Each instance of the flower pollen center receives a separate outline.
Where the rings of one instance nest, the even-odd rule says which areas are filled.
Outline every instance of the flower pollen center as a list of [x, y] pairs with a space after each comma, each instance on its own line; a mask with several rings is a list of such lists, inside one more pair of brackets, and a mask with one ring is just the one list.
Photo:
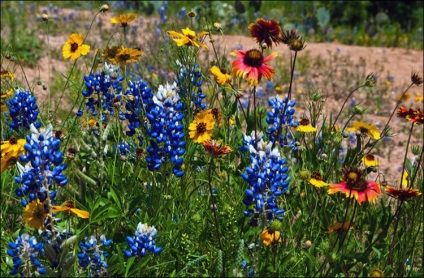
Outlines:
[[318, 172], [314, 172], [311, 174], [311, 178], [321, 181], [322, 181], [322, 177], [320, 173]]
[[369, 132], [369, 130], [368, 129], [364, 127], [360, 127], [359, 130], [360, 132], [364, 134]]
[[261, 67], [263, 63], [264, 58], [262, 54], [259, 50], [255, 49], [250, 49], [252, 50], [247, 51], [243, 60], [243, 63], [249, 66], [257, 68]]
[[368, 154], [365, 156], [365, 159], [370, 161], [374, 161], [375, 159], [374, 155]]
[[14, 137], [12, 137], [9, 139], [9, 143], [12, 145], [13, 145], [17, 144], [18, 140]]
[[75, 50], [77, 50], [79, 46], [78, 43], [74, 43], [76, 42], [72, 43], [71, 44], [71, 52], [73, 53], [77, 51]]
[[201, 122], [201, 123], [198, 124], [196, 130], [198, 134], [203, 134], [206, 130], [206, 123]]
[[300, 125], [305, 126], [309, 125], [310, 121], [308, 119], [304, 118], [300, 121]]

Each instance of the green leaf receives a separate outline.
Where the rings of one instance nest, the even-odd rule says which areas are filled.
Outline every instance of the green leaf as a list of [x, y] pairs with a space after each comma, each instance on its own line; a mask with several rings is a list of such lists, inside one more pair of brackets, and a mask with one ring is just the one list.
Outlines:
[[381, 252], [377, 249], [374, 247], [372, 247], [373, 251], [377, 254], [378, 259], [380, 259], [381, 255]]

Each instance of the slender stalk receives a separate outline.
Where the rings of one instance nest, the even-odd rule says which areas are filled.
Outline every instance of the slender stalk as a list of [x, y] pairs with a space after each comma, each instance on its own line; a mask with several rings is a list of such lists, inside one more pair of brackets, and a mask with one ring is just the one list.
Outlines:
[[[404, 175], [405, 170], [404, 170], [406, 163], [407, 155], [409, 147], [411, 136], [413, 131], [414, 123], [413, 121], [412, 123], [409, 134], [407, 143], [405, 152], [404, 157], [402, 168], [402, 171], [400, 183], [400, 187], [402, 187], [402, 183]], [[409, 184], [412, 185], [412, 184], [413, 183]], [[409, 188], [411, 188], [410, 185]]]
[[333, 123], [334, 127], [335, 126], [338, 119], [341, 114], [344, 107], [347, 101], [351, 96], [354, 92], [361, 88], [366, 86], [365, 84], [363, 85], [361, 85], [352, 90], [349, 94], [345, 99], [339, 112], [337, 116], [336, 117], [335, 121]]
[[[375, 141], [371, 146], [368, 151], [367, 154], [369, 154], [372, 150], [378, 141], [379, 141], [383, 138], [387, 128], [393, 116], [401, 102], [401, 100], [399, 100], [398, 101], [390, 116], [388, 121], [387, 122], [380, 135], [380, 139]], [[403, 93], [400, 98], [400, 99], [404, 98], [403, 97], [406, 93], [414, 84], [415, 83], [411, 83]]]
[[258, 139], [257, 136], [257, 128], [256, 111], [256, 86], [254, 86], [253, 89], [253, 93], [254, 109], [253, 107], [254, 111], [254, 123], [255, 139], [255, 147], [257, 148]]
[[215, 200], [213, 194], [211, 182], [211, 174], [213, 166], [213, 157], [211, 157], [209, 167], [208, 178], [208, 182], [209, 190], [211, 198], [212, 204], [212, 210], [214, 214], [214, 219], [216, 231], [217, 236], [219, 244], [221, 250], [223, 250], [220, 236], [219, 229], [219, 225], [216, 212], [217, 208], [215, 202]]

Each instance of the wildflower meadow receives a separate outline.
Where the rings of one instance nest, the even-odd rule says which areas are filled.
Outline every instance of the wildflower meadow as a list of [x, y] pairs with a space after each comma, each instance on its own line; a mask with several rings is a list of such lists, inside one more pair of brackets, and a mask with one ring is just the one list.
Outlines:
[[[1, 277], [185, 277], [422, 277], [423, 273], [423, 83], [422, 66], [411, 56], [422, 53], [422, 23], [409, 25], [408, 29], [382, 12], [356, 35], [331, 27], [331, 6], [314, 7], [317, 14], [306, 14], [302, 24], [288, 24], [288, 18], [266, 9], [267, 1], [188, 1], [114, 1], [102, 3], [95, 1], [1, 1]], [[384, 69], [337, 44], [337, 50], [312, 58], [308, 51], [320, 46], [310, 41], [334, 41], [337, 35], [344, 43], [401, 47], [402, 58]], [[403, 76], [393, 76], [390, 70], [402, 69], [404, 60], [413, 65]], [[377, 31], [371, 32], [366, 28], [375, 22]], [[415, 36], [421, 25], [421, 37]], [[243, 43], [236, 41], [242, 35]]]

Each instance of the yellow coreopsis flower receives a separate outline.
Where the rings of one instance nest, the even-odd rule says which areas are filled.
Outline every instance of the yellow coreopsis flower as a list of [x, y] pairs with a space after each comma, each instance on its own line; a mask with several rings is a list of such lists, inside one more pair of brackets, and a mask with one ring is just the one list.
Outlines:
[[213, 130], [215, 123], [213, 116], [213, 114], [208, 111], [203, 110], [196, 114], [196, 115], [193, 121], [189, 126], [189, 135], [192, 140], [193, 138], [193, 142], [198, 143], [202, 143], [207, 140], [211, 139]]
[[73, 61], [80, 57], [82, 55], [86, 55], [88, 54], [90, 50], [90, 46], [86, 44], [83, 44], [84, 39], [82, 34], [71, 34], [68, 39], [66, 43], [63, 45], [62, 50], [62, 54], [65, 59], [70, 58], [71, 61]]
[[311, 125], [309, 120], [305, 118], [304, 118], [299, 122], [299, 126], [296, 129], [297, 131], [306, 133], [309, 132], [315, 132], [317, 129]]
[[365, 155], [362, 159], [362, 160], [367, 167], [375, 167], [379, 166], [379, 162], [376, 160], [375, 156], [371, 154], [369, 154]]
[[124, 28], [128, 26], [128, 23], [132, 22], [137, 16], [138, 15], [134, 14], [130, 13], [131, 14], [122, 14], [118, 16], [111, 18], [110, 22], [113, 24], [118, 24], [122, 27], [124, 27]]
[[208, 32], [200, 32], [200, 33], [196, 35], [195, 31], [191, 30], [187, 27], [186, 29], [182, 29], [182, 34], [174, 31], [168, 31], [168, 35], [172, 37], [177, 37], [172, 39], [177, 43], [177, 47], [178, 46], [188, 45], [189, 46], [203, 47], [208, 51], [208, 47], [203, 43], [198, 40], [199, 38], [204, 36], [208, 34]]
[[47, 216], [48, 216], [48, 212], [46, 212], [46, 205], [47, 205], [46, 201], [42, 202], [41, 202], [37, 199], [36, 199], [32, 201], [25, 207], [25, 210], [23, 214], [23, 218], [28, 225], [33, 228], [38, 229], [43, 229], [44, 227], [44, 221]]
[[0, 164], [1, 172], [5, 171], [6, 169], [10, 168], [17, 162], [19, 155], [20, 155], [24, 153], [24, 144], [26, 143], [26, 139], [17, 139], [13, 136], [10, 140], [6, 141], [1, 141], [1, 153]]
[[8, 78], [12, 81], [13, 81], [15, 77], [13, 73], [8, 71], [9, 70], [1, 70], [0, 77], [1, 78]]
[[143, 55], [144, 57], [144, 53], [140, 49], [134, 48], [127, 48], [123, 46], [121, 46], [121, 48], [117, 53], [114, 58], [109, 58], [109, 59], [113, 64], [122, 66], [128, 63], [138, 62]]
[[311, 179], [309, 179], [309, 183], [315, 187], [322, 187], [329, 186], [329, 184], [323, 181], [321, 174], [318, 172], [313, 172], [311, 175]]
[[261, 234], [261, 238], [264, 244], [268, 246], [269, 246], [275, 242], [282, 242], [282, 240], [280, 232], [275, 230], [275, 229], [270, 227], [262, 232]]
[[53, 206], [51, 210], [53, 212], [65, 212], [68, 216], [72, 214], [85, 219], [89, 218], [89, 212], [81, 210], [76, 208], [76, 206], [74, 202], [70, 200], [68, 200], [61, 206]]
[[377, 127], [373, 125], [368, 124], [363, 122], [352, 122], [352, 126], [354, 127], [348, 128], [347, 127], [346, 131], [357, 131], [364, 135], [366, 135], [373, 139], [378, 140], [381, 138]]
[[231, 83], [231, 76], [224, 70], [226, 69], [221, 69], [216, 66], [214, 66], [210, 69], [210, 73], [214, 76], [216, 82], [219, 84], [223, 85]]

